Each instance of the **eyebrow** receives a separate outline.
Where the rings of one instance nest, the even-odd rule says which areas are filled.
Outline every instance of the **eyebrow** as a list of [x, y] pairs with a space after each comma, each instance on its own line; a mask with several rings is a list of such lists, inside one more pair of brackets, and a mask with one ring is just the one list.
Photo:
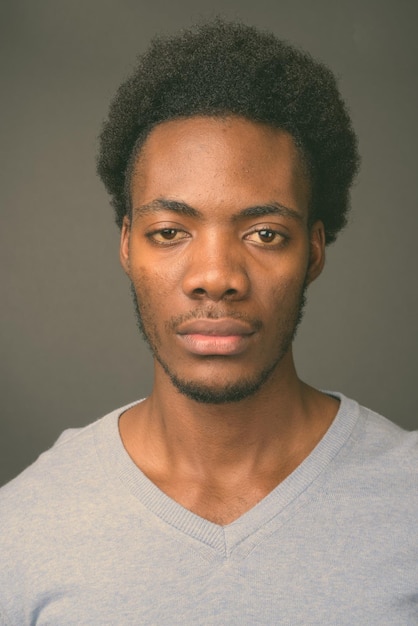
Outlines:
[[169, 200], [164, 198], [157, 198], [149, 203], [133, 209], [134, 214], [141, 216], [157, 213], [161, 211], [169, 211], [190, 217], [203, 218], [202, 213], [196, 209], [185, 203], [180, 201]]
[[[200, 219], [204, 219], [204, 215], [200, 211], [184, 202], [162, 198], [158, 198], [148, 203], [135, 208], [133, 212], [135, 216], [142, 216], [157, 213], [161, 211], [170, 211], [185, 216]], [[302, 213], [294, 209], [284, 206], [277, 202], [273, 202], [263, 205], [257, 205], [245, 208], [232, 215], [232, 220], [237, 221], [244, 218], [251, 217], [261, 217], [271, 215], [276, 215], [303, 221], [303, 217]]]

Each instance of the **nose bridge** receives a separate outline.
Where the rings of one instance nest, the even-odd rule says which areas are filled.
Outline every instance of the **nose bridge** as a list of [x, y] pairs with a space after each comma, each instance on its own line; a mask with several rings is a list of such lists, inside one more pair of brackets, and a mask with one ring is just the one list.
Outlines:
[[183, 290], [191, 297], [204, 296], [216, 300], [227, 297], [236, 299], [245, 297], [249, 288], [249, 282], [243, 254], [239, 242], [227, 228], [221, 226], [207, 232], [196, 240], [191, 248], [183, 283]]

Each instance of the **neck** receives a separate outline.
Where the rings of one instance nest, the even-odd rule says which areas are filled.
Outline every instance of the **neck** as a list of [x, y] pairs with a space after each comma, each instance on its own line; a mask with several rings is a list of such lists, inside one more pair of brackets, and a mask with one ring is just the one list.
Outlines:
[[214, 405], [199, 403], [184, 396], [176, 390], [161, 368], [157, 364], [154, 391], [148, 399], [124, 413], [120, 420], [121, 437], [128, 452], [133, 460], [155, 485], [180, 504], [201, 517], [221, 525], [229, 524], [257, 504], [294, 470], [307, 456], [323, 436], [337, 411], [338, 402], [307, 386], [298, 379], [290, 352], [258, 392], [239, 402]]
[[257, 393], [241, 401], [222, 404], [206, 404], [194, 401], [177, 391], [160, 366], [156, 365], [154, 390], [148, 399], [123, 415], [120, 422], [121, 435], [125, 445], [132, 458], [143, 469], [159, 466], [163, 472], [190, 472], [195, 476], [208, 477], [225, 476], [225, 471], [246, 467], [247, 473], [264, 472], [273, 467], [277, 470], [278, 463], [285, 468], [303, 459], [322, 437], [337, 411], [337, 402], [306, 385], [297, 378], [291, 351], [281, 364]]

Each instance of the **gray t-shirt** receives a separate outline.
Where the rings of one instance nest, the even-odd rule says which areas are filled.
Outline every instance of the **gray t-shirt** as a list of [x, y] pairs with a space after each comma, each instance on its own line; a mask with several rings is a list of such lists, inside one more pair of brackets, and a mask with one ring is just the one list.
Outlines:
[[418, 433], [409, 433], [337, 393], [341, 400], [340, 411], [325, 436], [299, 467], [258, 504], [233, 523], [222, 527], [196, 516], [165, 495], [135, 466], [123, 447], [118, 430], [118, 418], [127, 407], [115, 411], [85, 428], [65, 432], [57, 443], [20, 476], [0, 490], [0, 623], [9, 626], [39, 625], [68, 626], [180, 625], [387, 626], [418, 626]]

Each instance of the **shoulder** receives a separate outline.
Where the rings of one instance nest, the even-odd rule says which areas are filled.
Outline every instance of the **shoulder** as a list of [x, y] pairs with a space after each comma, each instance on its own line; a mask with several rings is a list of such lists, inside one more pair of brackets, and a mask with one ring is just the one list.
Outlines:
[[52, 515], [54, 510], [58, 510], [81, 493], [85, 495], [90, 491], [94, 491], [98, 482], [105, 480], [104, 471], [98, 457], [97, 450], [98, 441], [112, 432], [116, 432], [118, 416], [132, 404], [115, 410], [85, 427], [77, 429], [69, 429], [64, 431], [52, 447], [40, 455], [36, 461], [14, 479], [0, 489], [0, 525], [18, 529], [21, 524], [27, 526], [27, 518], [32, 519], [36, 525], [36, 514], [42, 512], [42, 518], [48, 513]]
[[340, 400], [340, 408], [337, 417], [342, 420], [350, 419], [353, 423], [356, 422], [355, 428], [353, 428], [352, 437], [357, 440], [358, 444], [362, 446], [369, 457], [379, 456], [379, 454], [397, 454], [405, 452], [407, 461], [415, 456], [418, 452], [418, 430], [408, 431], [396, 424], [392, 421], [373, 410], [361, 405], [360, 403], [337, 392], [329, 392]]
[[360, 431], [364, 449], [370, 459], [378, 461], [384, 457], [387, 462], [393, 462], [397, 468], [405, 470], [417, 471], [418, 467], [418, 430], [412, 431], [407, 431], [383, 416], [370, 409], [359, 405], [359, 412], [361, 423], [361, 427]]
[[103, 448], [111, 454], [118, 444], [118, 418], [127, 407], [122, 407], [83, 428], [66, 430], [59, 438], [52, 448], [40, 455], [36, 462], [0, 490], [0, 564], [0, 620], [1, 624], [1, 605], [8, 608], [16, 618], [16, 623], [27, 623], [22, 614], [29, 594], [36, 595], [44, 583], [47, 587], [51, 575], [61, 575], [64, 587], [69, 570], [74, 565], [73, 556], [79, 551], [82, 555], [88, 544], [89, 538], [98, 536], [120, 487], [116, 480], [113, 485], [103, 458]]
[[371, 510], [374, 502], [386, 515], [390, 515], [397, 506], [399, 512], [415, 510], [418, 515], [418, 431], [406, 431], [383, 416], [339, 394], [341, 399], [340, 410], [344, 418], [354, 414], [356, 418], [355, 425], [340, 452], [333, 467], [334, 479], [344, 493], [351, 493], [354, 501], [358, 504], [367, 502], [367, 508]]
[[10, 482], [0, 489], [0, 504], [2, 513], [9, 504], [14, 506], [15, 501], [31, 506], [31, 501], [36, 501], [39, 495], [39, 490], [48, 491], [61, 490], [69, 486], [80, 472], [84, 473], [92, 463], [91, 451], [94, 446], [94, 431], [105, 417], [81, 429], [69, 429], [63, 432], [53, 446], [41, 454], [36, 461]]

